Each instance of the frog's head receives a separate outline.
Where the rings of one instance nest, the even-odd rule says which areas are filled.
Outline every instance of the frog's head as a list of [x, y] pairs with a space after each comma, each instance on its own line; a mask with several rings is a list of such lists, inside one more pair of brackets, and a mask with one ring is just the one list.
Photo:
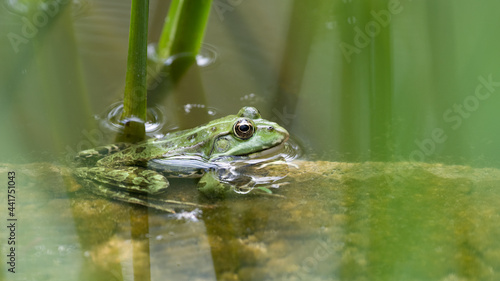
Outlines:
[[226, 117], [225, 121], [226, 133], [217, 136], [213, 141], [211, 149], [210, 158], [212, 159], [223, 156], [240, 156], [263, 152], [270, 149], [278, 146], [285, 142], [289, 137], [288, 131], [276, 123], [263, 119], [257, 109], [253, 107], [244, 107], [235, 115]]

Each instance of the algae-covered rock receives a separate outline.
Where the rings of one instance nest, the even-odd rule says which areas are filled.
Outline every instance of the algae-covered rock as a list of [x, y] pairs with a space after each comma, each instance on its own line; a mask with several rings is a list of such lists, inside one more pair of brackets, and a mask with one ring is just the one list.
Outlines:
[[121, 276], [127, 272], [127, 264], [142, 264], [143, 276], [150, 276], [154, 280], [318, 280], [500, 280], [500, 169], [407, 162], [387, 163], [377, 162], [351, 163], [316, 161], [295, 161], [287, 164], [267, 166], [254, 172], [263, 177], [285, 177], [271, 190], [273, 194], [237, 196], [214, 200], [201, 196], [192, 181], [174, 180], [162, 198], [205, 204], [211, 207], [200, 209], [179, 207], [176, 215], [94, 196], [72, 180], [68, 169], [44, 163], [27, 165], [1, 165], [0, 172], [16, 171], [19, 192], [17, 214], [23, 225], [18, 234], [23, 240], [24, 266], [54, 277], [61, 271], [80, 269], [88, 277]]

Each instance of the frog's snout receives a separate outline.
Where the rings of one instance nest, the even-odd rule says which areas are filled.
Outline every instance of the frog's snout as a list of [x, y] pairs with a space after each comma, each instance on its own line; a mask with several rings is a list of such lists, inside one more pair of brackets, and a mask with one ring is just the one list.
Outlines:
[[270, 126], [269, 129], [270, 130], [272, 130], [276, 132], [281, 136], [281, 140], [280, 143], [284, 143], [285, 142], [289, 139], [289, 135], [288, 131], [284, 128], [276, 124], [274, 126]]
[[282, 132], [281, 130], [280, 132], [284, 138], [283, 142], [282, 140], [283, 143], [287, 141], [289, 138], [289, 134], [287, 130], [283, 128], [281, 128]]

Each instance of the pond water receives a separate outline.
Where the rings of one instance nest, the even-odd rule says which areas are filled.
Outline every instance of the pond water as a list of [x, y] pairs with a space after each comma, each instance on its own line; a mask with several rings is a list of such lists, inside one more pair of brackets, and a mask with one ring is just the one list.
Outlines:
[[[206, 33], [199, 71], [199, 81], [180, 81], [188, 89], [202, 89], [202, 93], [154, 98], [149, 137], [188, 128], [234, 113], [244, 106], [256, 106], [265, 119], [273, 120], [286, 128], [301, 150], [300, 157], [286, 164], [265, 166], [265, 175], [283, 177], [283, 184], [270, 195], [236, 196], [224, 199], [208, 199], [196, 190], [196, 179], [173, 179], [167, 192], [161, 198], [201, 204], [206, 207], [176, 207], [176, 214], [93, 196], [73, 179], [71, 160], [78, 151], [112, 142], [117, 129], [108, 118], [116, 113], [125, 83], [130, 1], [46, 1], [45, 10], [32, 13], [29, 1], [3, 1], [0, 6], [0, 112], [1, 120], [0, 171], [6, 186], [0, 197], [2, 225], [16, 223], [15, 231], [2, 227], [0, 280], [444, 280], [500, 280], [500, 208], [500, 161], [498, 119], [500, 75], [498, 71], [500, 39], [495, 36], [500, 2], [486, 0], [480, 5], [464, 0], [428, 1], [394, 0], [378, 1], [324, 0], [311, 3], [288, 0], [214, 1]], [[161, 30], [168, 1], [151, 1], [149, 40], [153, 48]], [[13, 217], [8, 214], [8, 172], [15, 171], [16, 200]], [[8, 238], [15, 235], [16, 273], [8, 272], [11, 251]]]

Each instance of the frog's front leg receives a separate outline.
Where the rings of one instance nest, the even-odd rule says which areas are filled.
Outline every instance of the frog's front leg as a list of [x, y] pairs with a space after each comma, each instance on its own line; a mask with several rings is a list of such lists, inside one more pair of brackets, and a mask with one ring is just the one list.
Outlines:
[[198, 183], [198, 190], [207, 197], [212, 198], [224, 198], [228, 193], [231, 190], [232, 186], [227, 183], [222, 181], [220, 176], [216, 170], [208, 170], [202, 177]]
[[133, 192], [154, 194], [162, 192], [167, 188], [169, 184], [167, 179], [162, 175], [155, 171], [139, 167], [127, 166], [122, 167], [89, 167], [77, 168], [75, 171], [75, 175], [79, 178], [91, 183], [98, 188], [113, 188]]
[[275, 181], [283, 177], [266, 177], [266, 182], [256, 180], [256, 176], [235, 173], [235, 171], [221, 169], [219, 170], [210, 170], [205, 173], [198, 183], [198, 190], [206, 196], [210, 198], [223, 198], [229, 195], [248, 194], [255, 190], [256, 194], [277, 197], [284, 197], [281, 195], [274, 194], [269, 188], [277, 188], [288, 183], [272, 183], [269, 181]]

